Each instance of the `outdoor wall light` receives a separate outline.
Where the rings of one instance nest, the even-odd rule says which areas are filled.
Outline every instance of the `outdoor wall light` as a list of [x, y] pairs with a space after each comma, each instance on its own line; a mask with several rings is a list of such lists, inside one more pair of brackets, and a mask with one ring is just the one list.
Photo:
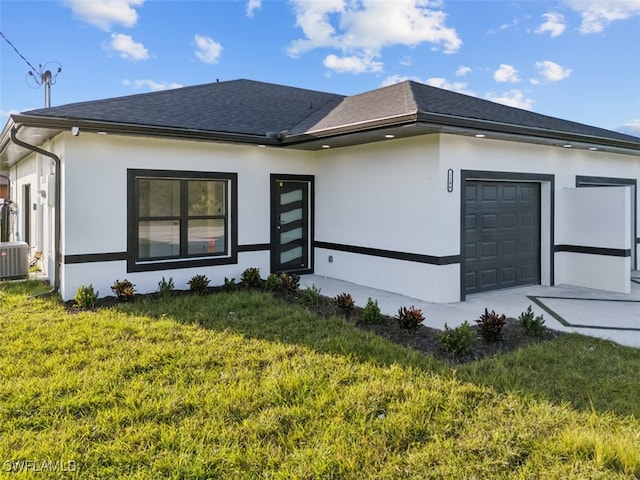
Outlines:
[[80, 128], [76, 126], [72, 127], [71, 128], [71, 134], [74, 136], [79, 136], [80, 132]]
[[453, 169], [448, 169], [447, 174], [447, 190], [450, 194], [453, 190], [454, 186], [454, 174]]

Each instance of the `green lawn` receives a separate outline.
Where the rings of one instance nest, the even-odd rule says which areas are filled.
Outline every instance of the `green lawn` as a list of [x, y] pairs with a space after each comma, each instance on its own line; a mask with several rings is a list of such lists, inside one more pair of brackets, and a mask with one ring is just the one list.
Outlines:
[[54, 298], [27, 299], [29, 293], [47, 288], [32, 282], [0, 284], [0, 478], [280, 479], [299, 478], [363, 479], [460, 478], [604, 479], [640, 477], [640, 351], [572, 334], [507, 355], [453, 368], [356, 329], [339, 318], [323, 318], [261, 292], [239, 292], [138, 302], [95, 312], [70, 313]]

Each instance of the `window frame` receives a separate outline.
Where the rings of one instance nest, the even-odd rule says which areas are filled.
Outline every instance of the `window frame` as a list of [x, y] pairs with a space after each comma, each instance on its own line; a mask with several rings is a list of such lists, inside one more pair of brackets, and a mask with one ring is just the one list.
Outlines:
[[[152, 271], [233, 264], [237, 263], [237, 173], [167, 170], [127, 169], [127, 272]], [[181, 203], [187, 201], [186, 191], [189, 181], [224, 181], [226, 186], [225, 197], [225, 215], [215, 217], [225, 218], [225, 252], [208, 254], [188, 254], [188, 246], [183, 244], [187, 239], [189, 220], [198, 218], [198, 216], [190, 216], [188, 212], [188, 204], [181, 208], [180, 217], [180, 238], [181, 252], [178, 256], [162, 257], [147, 259], [139, 258], [139, 223], [152, 217], [139, 217], [138, 179], [180, 180], [181, 198]]]

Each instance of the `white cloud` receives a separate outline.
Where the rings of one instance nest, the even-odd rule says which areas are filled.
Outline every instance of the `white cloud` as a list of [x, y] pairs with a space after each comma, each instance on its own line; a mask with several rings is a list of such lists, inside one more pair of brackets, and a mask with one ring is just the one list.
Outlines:
[[472, 70], [470, 67], [466, 66], [460, 66], [457, 70], [455, 75], [459, 77], [464, 76], [471, 72]]
[[566, 69], [558, 64], [554, 62], [550, 61], [540, 61], [535, 64], [541, 76], [543, 76], [545, 80], [550, 81], [559, 81], [563, 79], [567, 78], [571, 75], [572, 69]]
[[511, 28], [518, 26], [521, 22], [519, 18], [514, 18], [511, 22], [502, 24], [501, 26], [496, 29], [492, 29], [487, 32], [487, 33], [491, 34], [495, 34], [501, 31], [507, 30]]
[[326, 57], [323, 63], [325, 67], [330, 69], [339, 73], [357, 73], [378, 72], [382, 71], [383, 64], [380, 62], [374, 61], [372, 57], [349, 56], [341, 57], [331, 54]]
[[509, 82], [513, 83], [521, 81], [520, 80], [517, 69], [510, 65], [504, 64], [500, 64], [499, 69], [494, 72], [493, 78], [498, 82]]
[[138, 15], [134, 7], [142, 6], [145, 0], [100, 0], [96, 1], [82, 0], [65, 0], [64, 4], [70, 7], [74, 14], [81, 19], [101, 29], [108, 31], [113, 23], [126, 27], [132, 27], [137, 23]]
[[379, 57], [383, 48], [396, 45], [416, 46], [425, 42], [440, 46], [447, 53], [454, 53], [459, 49], [462, 43], [455, 29], [446, 26], [446, 14], [440, 10], [436, 10], [441, 4], [427, 0], [396, 0], [392, 1], [370, 0], [326, 0], [320, 1], [290, 0], [294, 7], [298, 26], [302, 29], [305, 37], [291, 43], [288, 49], [288, 54], [294, 57], [317, 48], [332, 48], [340, 50], [345, 58], [353, 56], [360, 58], [368, 58]]
[[437, 77], [428, 78], [423, 80], [415, 76], [409, 76], [393, 75], [385, 78], [382, 83], [382, 86], [387, 86], [409, 80], [452, 91], [469, 95], [475, 96], [474, 92], [467, 89], [468, 84], [463, 82], [450, 82], [443, 78]]
[[183, 85], [175, 82], [158, 82], [148, 79], [141, 79], [137, 80], [124, 80], [123, 83], [124, 85], [134, 87], [132, 88], [139, 89], [145, 87], [152, 91], [158, 91], [179, 88], [183, 87]]
[[612, 22], [618, 20], [623, 20], [640, 15], [640, 0], [619, 0], [613, 1], [591, 0], [568, 0], [567, 2], [570, 7], [581, 15], [582, 19], [580, 31], [585, 34], [600, 33]]
[[546, 20], [535, 32], [540, 34], [549, 33], [551, 38], [556, 37], [564, 33], [566, 26], [563, 15], [559, 13], [552, 12], [550, 13], [546, 13], [542, 15]]
[[619, 132], [640, 137], [640, 119], [636, 119], [623, 125], [616, 130]]
[[417, 76], [405, 76], [395, 74], [397, 75], [392, 75], [385, 78], [381, 83], [382, 87], [391, 85], [403, 82], [409, 80], [414, 81], [420, 83], [426, 83]]
[[262, 5], [262, 0], [249, 0], [247, 4], [246, 12], [247, 16], [252, 17], [255, 11], [256, 10], [260, 9]]
[[121, 34], [112, 34], [110, 44], [104, 48], [107, 50], [118, 52], [120, 57], [126, 59], [134, 61], [146, 60], [150, 57], [148, 51], [143, 44], [133, 41], [132, 36]]
[[195, 54], [198, 59], [205, 63], [212, 64], [217, 63], [222, 52], [223, 48], [221, 44], [208, 37], [199, 35], [195, 35], [195, 40], [197, 48]]
[[513, 107], [529, 110], [533, 107], [533, 100], [525, 97], [524, 93], [521, 90], [513, 89], [501, 94], [487, 93], [486, 98], [494, 102]]
[[424, 83], [436, 87], [452, 91], [469, 95], [475, 95], [473, 92], [467, 89], [468, 84], [464, 82], [450, 82], [443, 78], [437, 77], [433, 77], [427, 79]]

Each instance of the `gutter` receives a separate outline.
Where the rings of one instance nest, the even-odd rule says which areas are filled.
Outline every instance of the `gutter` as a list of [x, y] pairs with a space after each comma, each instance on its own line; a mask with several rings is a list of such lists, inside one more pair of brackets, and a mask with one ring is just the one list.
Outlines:
[[279, 138], [273, 138], [265, 134], [261, 135], [229, 132], [217, 132], [185, 128], [124, 123], [118, 122], [108, 122], [96, 120], [59, 117], [42, 117], [20, 114], [11, 117], [17, 122], [36, 128], [41, 128], [61, 131], [68, 128], [79, 127], [80, 133], [85, 132], [95, 133], [102, 132], [120, 135], [141, 135], [153, 137], [207, 141], [215, 141], [245, 144], [263, 144], [271, 146], [275, 146], [281, 143]]
[[54, 273], [53, 288], [50, 290], [41, 294], [35, 295], [32, 297], [54, 294], [59, 291], [60, 281], [61, 235], [61, 161], [59, 157], [53, 153], [36, 146], [27, 143], [17, 138], [17, 134], [22, 125], [12, 126], [10, 134], [12, 142], [17, 145], [50, 158], [54, 161], [55, 167], [55, 214], [54, 227], [55, 231], [54, 238]]
[[[498, 134], [507, 134], [520, 135], [525, 137], [540, 138], [545, 138], [550, 140], [569, 141], [575, 141], [587, 144], [592, 144], [638, 151], [640, 150], [640, 142], [635, 142], [632, 140], [610, 138], [582, 133], [576, 133], [557, 130], [552, 130], [536, 127], [511, 124], [486, 120], [482, 120], [464, 117], [442, 114], [419, 112], [416, 122], [443, 126], [474, 129], [494, 132]], [[586, 126], [592, 128], [598, 128], [596, 127]]]

